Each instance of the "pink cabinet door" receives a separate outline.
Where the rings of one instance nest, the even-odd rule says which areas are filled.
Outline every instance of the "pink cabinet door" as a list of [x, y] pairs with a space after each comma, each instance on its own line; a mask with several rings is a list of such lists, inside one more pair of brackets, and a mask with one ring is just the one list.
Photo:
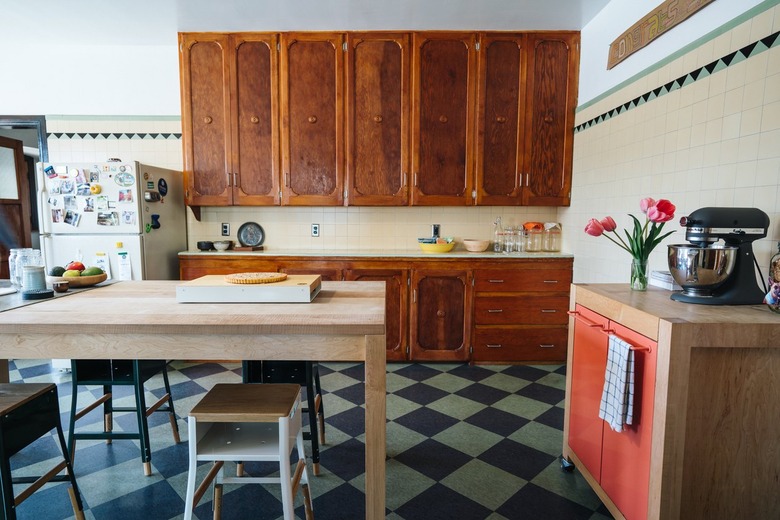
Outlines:
[[617, 335], [641, 350], [635, 350], [635, 374], [634, 421], [620, 433], [615, 432], [604, 421], [604, 427], [600, 483], [602, 488], [628, 520], [644, 520], [647, 516], [650, 468], [652, 426], [656, 373], [657, 343], [652, 340], [614, 322], [609, 322], [609, 328]]
[[607, 327], [608, 321], [605, 317], [577, 304], [574, 325], [574, 341], [571, 382], [571, 392], [569, 398], [569, 433], [568, 444], [594, 478], [600, 481], [602, 470], [602, 439], [604, 423], [598, 416], [606, 365], [608, 338], [604, 331]]

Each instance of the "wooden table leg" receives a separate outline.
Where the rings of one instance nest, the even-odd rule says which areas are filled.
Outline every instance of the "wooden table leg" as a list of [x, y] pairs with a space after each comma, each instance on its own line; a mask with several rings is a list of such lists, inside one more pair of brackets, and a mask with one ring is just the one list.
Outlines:
[[0, 383], [10, 383], [9, 367], [9, 363], [7, 359], [0, 359]]
[[365, 399], [366, 405], [365, 418], [366, 444], [365, 448], [366, 468], [365, 486], [366, 490], [366, 520], [377, 520], [385, 518], [386, 483], [386, 469], [385, 465], [386, 447], [386, 346], [385, 335], [381, 336], [366, 336], [365, 385]]

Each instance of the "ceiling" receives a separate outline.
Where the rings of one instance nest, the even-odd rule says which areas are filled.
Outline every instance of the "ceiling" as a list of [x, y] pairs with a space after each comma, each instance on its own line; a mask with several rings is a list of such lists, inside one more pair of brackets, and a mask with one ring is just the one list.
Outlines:
[[69, 45], [88, 45], [99, 43], [110, 45], [163, 45], [175, 43], [177, 32], [196, 31], [386, 30], [509, 30], [582, 29], [610, 0], [395, 0], [391, 1], [359, 0], [147, 0], [121, 1], [91, 0], [14, 0], [4, 3], [0, 23], [0, 46], [3, 42]]

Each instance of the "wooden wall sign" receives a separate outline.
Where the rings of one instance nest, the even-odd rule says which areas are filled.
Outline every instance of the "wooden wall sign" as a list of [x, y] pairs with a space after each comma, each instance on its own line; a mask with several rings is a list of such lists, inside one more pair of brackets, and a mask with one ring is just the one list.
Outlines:
[[698, 11], [716, 0], [666, 0], [641, 19], [614, 41], [610, 46], [608, 58], [607, 69], [610, 69], [673, 27], [679, 24]]

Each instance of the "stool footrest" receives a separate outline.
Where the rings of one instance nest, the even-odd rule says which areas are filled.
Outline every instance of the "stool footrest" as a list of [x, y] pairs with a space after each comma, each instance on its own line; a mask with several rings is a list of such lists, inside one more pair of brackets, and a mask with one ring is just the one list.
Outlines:
[[50, 470], [50, 471], [36, 479], [33, 483], [14, 498], [14, 502], [17, 507], [20, 504], [53, 478], [68, 466], [64, 460]]

